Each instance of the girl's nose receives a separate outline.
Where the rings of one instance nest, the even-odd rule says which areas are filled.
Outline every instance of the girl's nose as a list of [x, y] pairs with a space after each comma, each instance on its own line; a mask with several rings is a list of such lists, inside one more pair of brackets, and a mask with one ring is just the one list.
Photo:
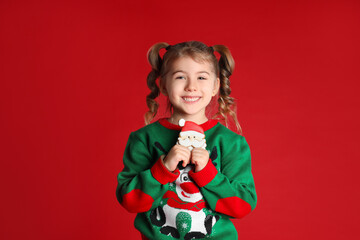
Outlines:
[[186, 91], [196, 91], [197, 89], [197, 81], [193, 79], [191, 79], [189, 78], [187, 82], [187, 84], [185, 88]]

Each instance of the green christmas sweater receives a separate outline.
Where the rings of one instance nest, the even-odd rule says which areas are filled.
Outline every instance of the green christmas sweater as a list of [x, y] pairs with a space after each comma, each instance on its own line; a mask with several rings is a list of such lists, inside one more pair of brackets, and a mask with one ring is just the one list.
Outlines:
[[251, 160], [250, 149], [244, 137], [233, 132], [215, 120], [210, 120], [200, 126], [204, 129], [207, 147], [210, 157], [209, 161], [205, 168], [198, 172], [194, 172], [191, 164], [184, 168], [179, 165], [177, 171], [171, 172], [162, 164], [161, 156], [166, 154], [176, 144], [181, 127], [170, 123], [164, 118], [156, 122], [148, 125], [130, 134], [123, 157], [124, 169], [117, 175], [118, 185], [116, 191], [117, 199], [124, 208], [130, 212], [137, 213], [135, 220], [135, 227], [148, 239], [155, 240], [178, 239], [205, 239], [232, 240], [237, 239], [237, 232], [230, 219], [243, 217], [255, 209], [257, 198], [251, 167]]

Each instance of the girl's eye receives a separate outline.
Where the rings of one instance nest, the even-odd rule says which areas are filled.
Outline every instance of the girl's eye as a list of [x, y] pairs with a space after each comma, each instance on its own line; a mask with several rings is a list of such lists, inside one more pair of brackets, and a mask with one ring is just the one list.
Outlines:
[[176, 77], [176, 79], [183, 79], [185, 77], [181, 76], [177, 76], [179, 77]]
[[206, 80], [206, 78], [204, 77], [199, 77], [200, 80]]

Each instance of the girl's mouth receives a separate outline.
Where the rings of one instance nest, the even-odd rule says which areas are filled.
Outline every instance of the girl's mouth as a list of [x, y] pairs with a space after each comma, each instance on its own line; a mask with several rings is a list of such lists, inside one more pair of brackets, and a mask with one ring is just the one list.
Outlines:
[[201, 97], [182, 97], [182, 99], [186, 102], [194, 102], [198, 101]]

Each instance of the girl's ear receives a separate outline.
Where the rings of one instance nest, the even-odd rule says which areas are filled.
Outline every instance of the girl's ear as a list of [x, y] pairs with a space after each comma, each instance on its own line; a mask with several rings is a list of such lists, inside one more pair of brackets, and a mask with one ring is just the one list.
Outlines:
[[167, 91], [165, 85], [165, 80], [164, 79], [160, 79], [159, 84], [159, 88], [161, 93], [165, 96], [167, 96]]
[[218, 77], [215, 82], [215, 85], [213, 91], [212, 96], [214, 96], [218, 93], [220, 86], [220, 80]]

